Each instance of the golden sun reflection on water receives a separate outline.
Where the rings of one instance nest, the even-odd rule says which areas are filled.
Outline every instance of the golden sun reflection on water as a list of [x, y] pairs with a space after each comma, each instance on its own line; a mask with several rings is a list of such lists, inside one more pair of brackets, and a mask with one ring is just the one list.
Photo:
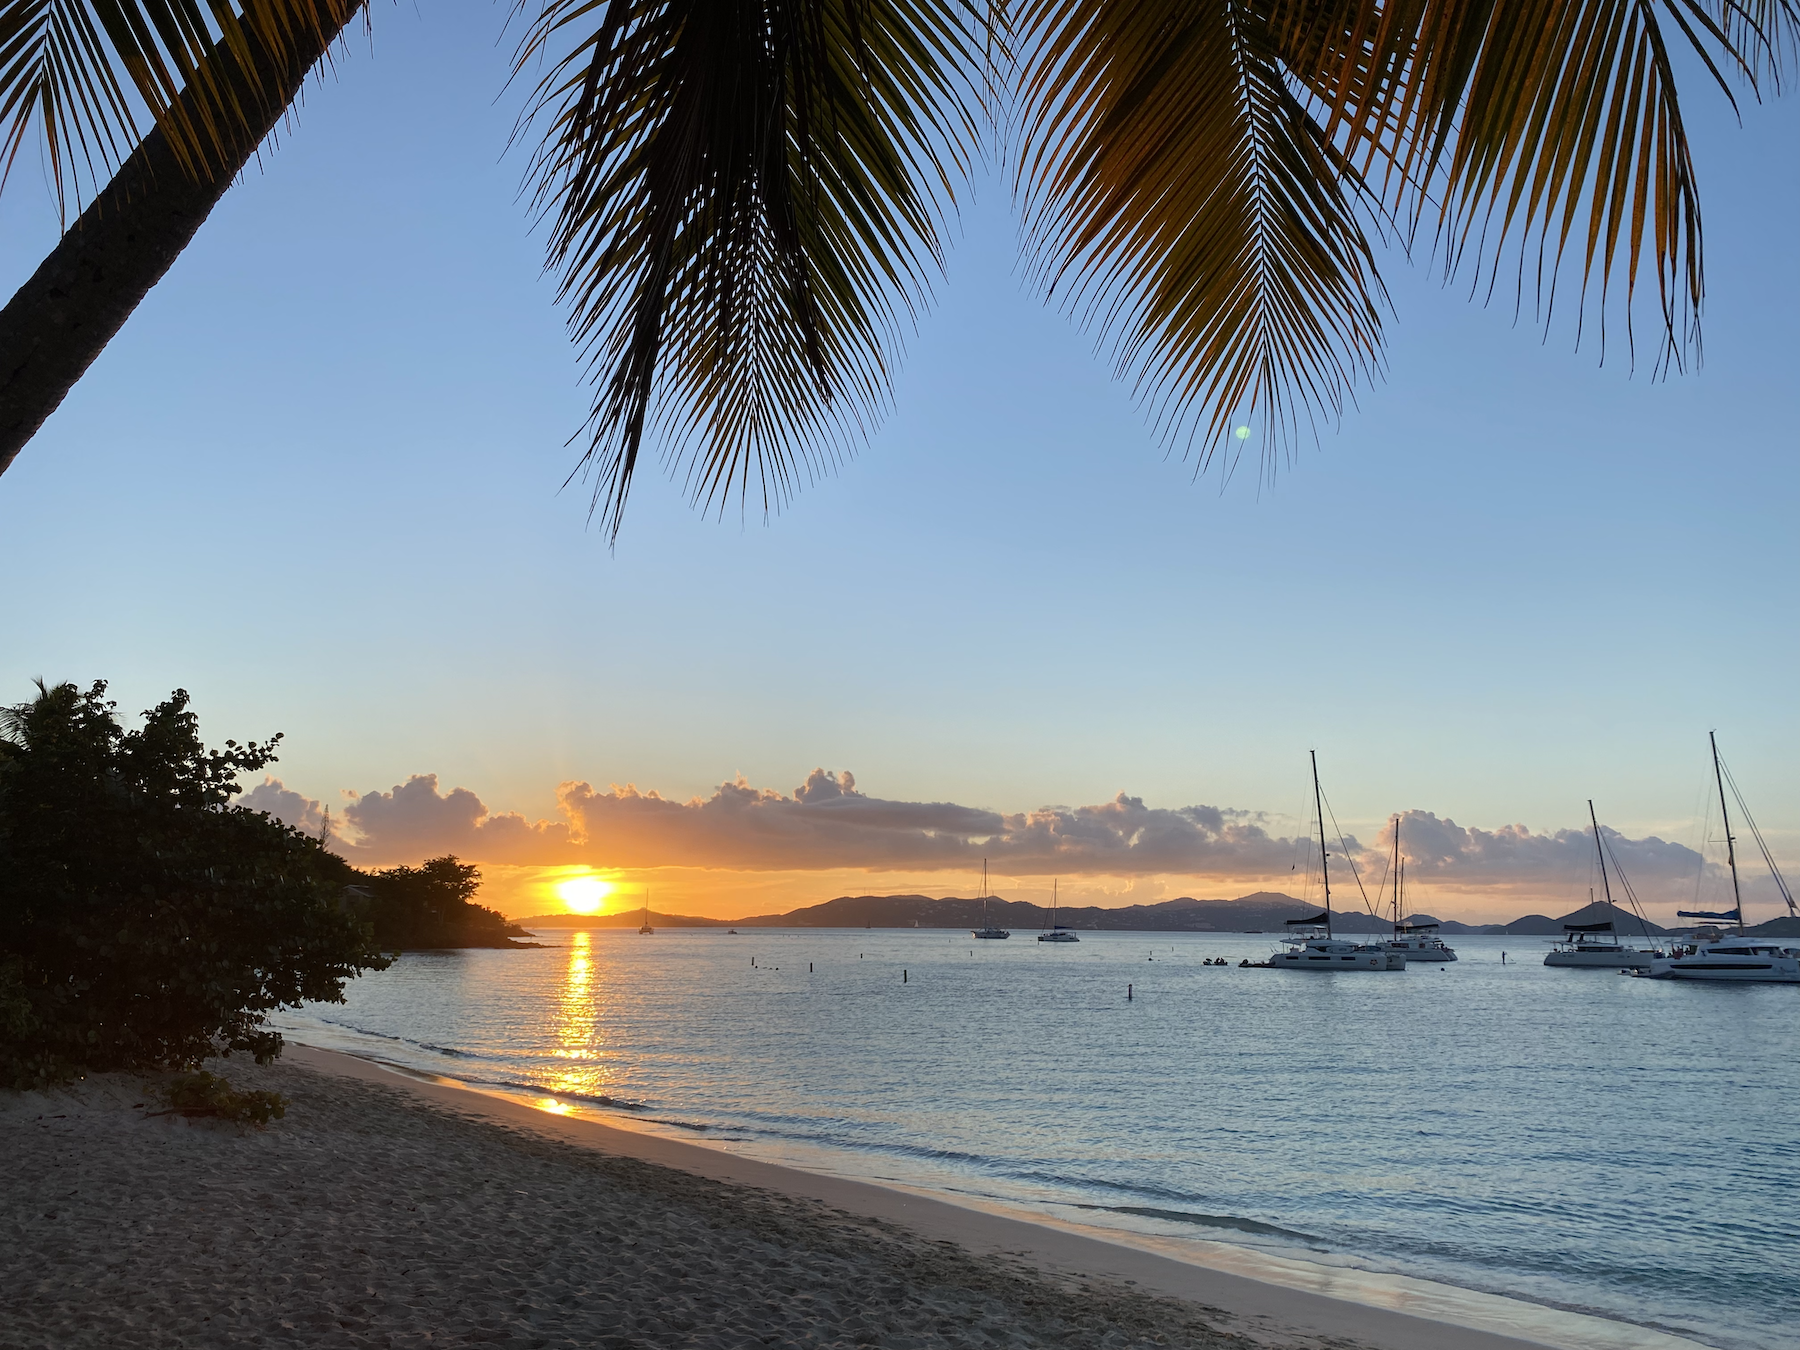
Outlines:
[[[567, 1062], [548, 1085], [553, 1092], [599, 1095], [608, 1073], [602, 1062], [597, 1033], [599, 1021], [598, 1003], [603, 994], [597, 972], [592, 935], [584, 930], [570, 934], [568, 961], [558, 998], [555, 1020], [553, 1056]], [[544, 1109], [568, 1111], [568, 1105], [557, 1103]]]

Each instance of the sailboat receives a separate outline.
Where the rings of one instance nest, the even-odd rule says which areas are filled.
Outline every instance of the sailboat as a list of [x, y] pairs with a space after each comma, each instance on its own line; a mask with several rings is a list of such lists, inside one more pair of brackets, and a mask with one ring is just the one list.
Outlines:
[[655, 931], [650, 922], [650, 914], [648, 892], [646, 888], [642, 923], [638, 931], [642, 935], [653, 935]]
[[[1678, 911], [1678, 917], [1709, 921], [1694, 933], [1694, 942], [1650, 963], [1649, 978], [1753, 982], [1800, 983], [1800, 941], [1753, 937], [1745, 931], [1741, 891], [1730, 819], [1723, 784], [1724, 770], [1716, 745], [1716, 734], [1709, 733], [1735, 907], [1726, 912]], [[1800, 915], [1792, 895], [1733, 782], [1734, 794], [1792, 918]], [[1718, 922], [1735, 924], [1736, 932], [1726, 935], [1717, 927]]]
[[984, 857], [980, 900], [982, 904], [982, 925], [972, 931], [972, 936], [977, 939], [994, 940], [1010, 939], [1010, 931], [992, 926], [988, 921], [987, 913], [989, 896], [988, 886], [987, 861]]
[[1050, 926], [1047, 931], [1040, 933], [1036, 940], [1041, 943], [1073, 943], [1081, 941], [1072, 930], [1055, 923], [1058, 901], [1057, 887], [1059, 879], [1053, 879], [1053, 900], [1050, 913]]
[[1458, 959], [1456, 952], [1445, 943], [1439, 933], [1440, 925], [1436, 922], [1405, 922], [1404, 889], [1405, 859], [1400, 848], [1400, 817], [1394, 816], [1393, 862], [1390, 872], [1394, 879], [1393, 920], [1393, 938], [1383, 945], [1389, 952], [1398, 952], [1409, 962], [1453, 962]]
[[[1550, 966], [1613, 969], [1646, 969], [1661, 952], [1626, 946], [1617, 939], [1614, 922], [1610, 918], [1603, 922], [1584, 924], [1564, 923], [1564, 936], [1546, 956], [1544, 964]], [[1588, 803], [1606, 902], [1610, 908], [1613, 903], [1605, 851], [1592, 799]], [[1638, 915], [1644, 938], [1649, 940], [1648, 925], [1637, 905], [1635, 896], [1621, 870], [1621, 882]]]
[[1316, 809], [1320, 827], [1320, 853], [1324, 908], [1319, 915], [1286, 921], [1288, 950], [1273, 954], [1267, 962], [1268, 968], [1318, 971], [1372, 971], [1405, 970], [1407, 963], [1406, 955], [1382, 946], [1361, 945], [1337, 939], [1333, 936], [1324, 816], [1315, 752], [1311, 753]]

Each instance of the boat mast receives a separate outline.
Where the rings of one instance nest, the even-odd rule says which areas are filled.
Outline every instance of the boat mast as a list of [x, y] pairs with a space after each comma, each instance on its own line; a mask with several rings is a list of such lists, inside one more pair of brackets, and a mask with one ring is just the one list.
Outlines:
[[1325, 915], [1328, 940], [1333, 937], [1332, 929], [1327, 854], [1322, 796], [1319, 782], [1316, 760], [1316, 751], [1308, 751], [1311, 759], [1315, 790], [1315, 807], [1320, 826], [1320, 846]]
[[1401, 887], [1403, 875], [1403, 864], [1400, 853], [1400, 820], [1397, 814], [1394, 818], [1394, 833], [1391, 871], [1394, 879], [1393, 908], [1394, 917], [1393, 921], [1395, 938], [1399, 939], [1401, 928]]
[[1739, 880], [1735, 860], [1734, 838], [1731, 831], [1716, 743], [1716, 732], [1709, 732], [1709, 743], [1711, 748], [1728, 852], [1728, 860], [1732, 881], [1738, 928], [1741, 934], [1745, 929]]
[[1602, 876], [1604, 891], [1609, 908], [1609, 920], [1611, 916], [1612, 901], [1604, 851], [1593, 803], [1589, 798], [1590, 814]]

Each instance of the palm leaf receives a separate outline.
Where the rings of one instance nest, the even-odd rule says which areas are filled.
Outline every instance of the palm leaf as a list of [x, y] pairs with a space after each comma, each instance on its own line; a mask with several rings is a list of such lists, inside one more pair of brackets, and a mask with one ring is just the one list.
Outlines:
[[216, 0], [0, 0], [0, 186], [33, 134], [41, 139], [48, 171], [65, 220], [70, 199], [81, 201], [108, 179], [141, 138], [140, 120], [144, 114], [161, 126], [183, 170], [199, 179], [227, 169], [237, 159], [233, 148], [246, 129], [267, 122], [283, 93], [265, 77], [265, 61], [284, 64], [302, 33], [316, 38], [337, 32], [364, 0], [244, 0], [237, 6]]
[[549, 0], [521, 47], [520, 65], [551, 54], [530, 115], [545, 132], [532, 164], [538, 205], [550, 221], [549, 255], [571, 313], [570, 327], [597, 384], [579, 470], [593, 474], [593, 506], [614, 538], [647, 429], [657, 437], [697, 503], [720, 506], [734, 493], [778, 508], [802, 475], [818, 472], [865, 435], [884, 410], [903, 328], [924, 302], [941, 258], [941, 224], [980, 130], [980, 41], [987, 19], [962, 0]]
[[1237, 0], [1196, 5], [1163, 0], [1026, 0], [1018, 22], [1032, 43], [1023, 68], [1018, 175], [1034, 272], [1047, 290], [1112, 344], [1120, 375], [1134, 382], [1166, 434], [1200, 440], [1203, 465], [1237, 418], [1261, 423], [1265, 456], [1321, 412], [1340, 412], [1356, 378], [1378, 363], [1384, 293], [1359, 216], [1366, 195], [1355, 172], [1290, 88], [1264, 18]]
[[1580, 316], [1593, 300], [1604, 334], [1610, 294], [1621, 280], [1628, 343], [1636, 286], [1646, 270], [1655, 276], [1662, 331], [1661, 360], [1677, 365], [1698, 348], [1698, 318], [1704, 292], [1700, 207], [1670, 47], [1689, 49], [1729, 99], [1735, 81], [1756, 92], [1764, 75], [1778, 79], [1792, 48], [1796, 13], [1789, 0], [1398, 0], [1379, 7], [1357, 0], [1276, 0], [1271, 21], [1289, 63], [1325, 112], [1326, 132], [1349, 147], [1367, 172], [1379, 166], [1387, 198], [1417, 221], [1435, 220], [1447, 271], [1487, 269], [1490, 288], [1510, 248], [1515, 250], [1518, 296], [1534, 292], [1547, 319], [1566, 257], [1578, 259]]

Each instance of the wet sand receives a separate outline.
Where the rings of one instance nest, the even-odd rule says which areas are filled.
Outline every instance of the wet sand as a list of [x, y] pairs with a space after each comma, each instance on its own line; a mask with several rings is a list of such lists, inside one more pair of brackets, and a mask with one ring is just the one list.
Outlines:
[[995, 1347], [1377, 1347], [1382, 1350], [1521, 1350], [1529, 1342], [1268, 1284], [1085, 1236], [873, 1185], [799, 1171], [442, 1085], [402, 1078], [355, 1058], [293, 1045], [280, 1063], [260, 1069], [237, 1058], [220, 1067], [238, 1087], [273, 1087], [289, 1099], [288, 1115], [265, 1130], [148, 1115], [159, 1106], [142, 1077], [98, 1076], [64, 1091], [0, 1094], [0, 1347], [515, 1346], [658, 1350], [663, 1347], [874, 1346], [889, 1350]]

